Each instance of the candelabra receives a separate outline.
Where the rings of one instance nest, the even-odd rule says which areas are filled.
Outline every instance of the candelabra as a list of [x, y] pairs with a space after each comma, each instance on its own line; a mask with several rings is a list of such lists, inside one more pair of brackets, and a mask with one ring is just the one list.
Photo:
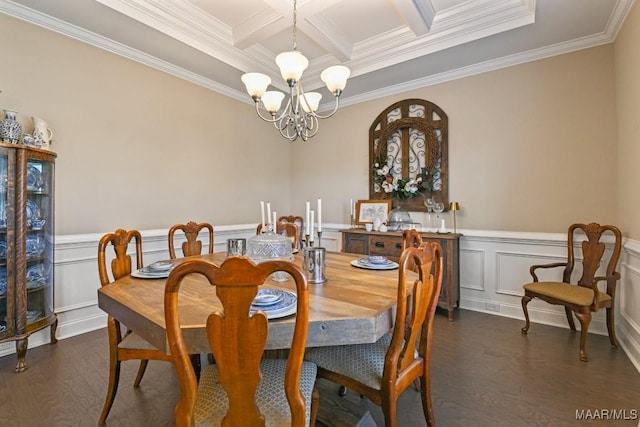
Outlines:
[[[302, 239], [303, 247], [313, 247], [314, 245], [314, 241], [309, 238], [312, 237], [308, 234], [305, 234], [303, 241]], [[321, 238], [322, 240], [322, 231], [317, 231], [316, 233], [318, 240], [318, 247], [322, 247]]]

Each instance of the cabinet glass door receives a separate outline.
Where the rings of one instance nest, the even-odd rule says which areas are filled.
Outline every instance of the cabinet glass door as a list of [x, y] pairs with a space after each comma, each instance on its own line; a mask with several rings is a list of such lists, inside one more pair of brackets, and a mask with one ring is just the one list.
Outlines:
[[52, 315], [53, 311], [54, 238], [53, 219], [53, 173], [54, 163], [38, 159], [29, 158], [27, 162], [26, 191], [27, 196], [25, 209], [26, 231], [26, 262], [27, 320], [28, 329], [32, 324], [36, 327]]

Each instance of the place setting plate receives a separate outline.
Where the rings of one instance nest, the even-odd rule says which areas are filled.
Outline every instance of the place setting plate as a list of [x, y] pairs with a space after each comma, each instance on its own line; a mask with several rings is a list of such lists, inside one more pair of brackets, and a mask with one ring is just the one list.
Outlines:
[[137, 278], [150, 279], [167, 278], [175, 265], [170, 261], [157, 261], [147, 266], [132, 272], [131, 276]]
[[251, 306], [250, 311], [252, 314], [258, 311], [263, 311], [266, 315], [268, 319], [274, 319], [286, 317], [296, 313], [297, 295], [293, 292], [279, 289], [269, 288], [264, 288], [259, 290]]
[[351, 261], [351, 265], [355, 267], [372, 270], [392, 270], [398, 268], [399, 264], [390, 260], [383, 256], [370, 256]]

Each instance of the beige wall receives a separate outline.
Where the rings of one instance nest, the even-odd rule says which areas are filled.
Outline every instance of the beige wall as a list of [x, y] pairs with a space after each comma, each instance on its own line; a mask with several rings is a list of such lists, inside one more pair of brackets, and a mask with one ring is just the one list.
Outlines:
[[[547, 232], [564, 232], [570, 223], [580, 221], [617, 222], [617, 159], [613, 46], [607, 45], [495, 71], [347, 107], [330, 120], [321, 123], [321, 130], [312, 147], [298, 146], [294, 148], [294, 161], [301, 163], [293, 168], [293, 202], [296, 206], [310, 187], [326, 197], [338, 196], [338, 220], [348, 221], [348, 198], [368, 198], [368, 127], [381, 111], [394, 102], [408, 98], [421, 98], [436, 103], [449, 115], [449, 139], [450, 199], [460, 202], [462, 209], [458, 217], [458, 228]], [[319, 160], [315, 165], [302, 165], [304, 157]]]
[[636, 240], [640, 239], [640, 191], [639, 187], [640, 179], [640, 168], [638, 164], [640, 157], [640, 6], [637, 1], [628, 16], [623, 27], [615, 42], [615, 61], [618, 127], [619, 193], [620, 226], [626, 231], [628, 236]]
[[100, 232], [118, 227], [161, 228], [191, 218], [221, 224], [258, 222], [258, 200], [270, 200], [278, 211], [303, 213], [305, 200], [323, 197], [324, 222], [348, 222], [348, 200], [368, 198], [368, 127], [377, 114], [393, 102], [410, 97], [424, 98], [441, 106], [448, 113], [450, 126], [450, 199], [460, 201], [459, 228], [552, 232], [564, 232], [568, 224], [575, 221], [618, 222], [618, 194], [617, 157], [613, 45], [608, 45], [504, 69], [342, 108], [334, 117], [321, 123], [320, 134], [307, 143], [287, 144], [270, 127], [256, 118], [252, 107], [93, 47], [0, 14], [0, 37], [5, 40], [3, 55], [12, 67], [0, 67], [0, 108], [16, 109], [26, 125], [31, 114], [47, 119], [55, 134], [54, 150], [59, 154], [57, 177], [57, 235]]
[[219, 224], [258, 223], [260, 219], [258, 200], [270, 200], [276, 209], [289, 210], [289, 146], [276, 137], [267, 124], [256, 119], [252, 107], [174, 77], [77, 41], [0, 14], [0, 39], [7, 41], [2, 49], [3, 64], [0, 68], [0, 108], [16, 109], [28, 132], [32, 129], [31, 115], [39, 116], [47, 121], [54, 133], [53, 150], [58, 153], [56, 181], [56, 231], [57, 235], [103, 232], [119, 227], [144, 229], [167, 228], [174, 223], [191, 219]]

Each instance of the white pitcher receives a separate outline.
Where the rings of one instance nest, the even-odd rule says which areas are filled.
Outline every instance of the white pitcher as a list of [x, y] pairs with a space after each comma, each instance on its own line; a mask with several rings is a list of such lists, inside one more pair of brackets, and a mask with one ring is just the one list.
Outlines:
[[53, 132], [48, 127], [47, 123], [43, 120], [32, 115], [32, 119], [34, 124], [34, 129], [32, 134], [34, 139], [35, 145], [40, 148], [48, 149], [52, 141], [53, 136]]

